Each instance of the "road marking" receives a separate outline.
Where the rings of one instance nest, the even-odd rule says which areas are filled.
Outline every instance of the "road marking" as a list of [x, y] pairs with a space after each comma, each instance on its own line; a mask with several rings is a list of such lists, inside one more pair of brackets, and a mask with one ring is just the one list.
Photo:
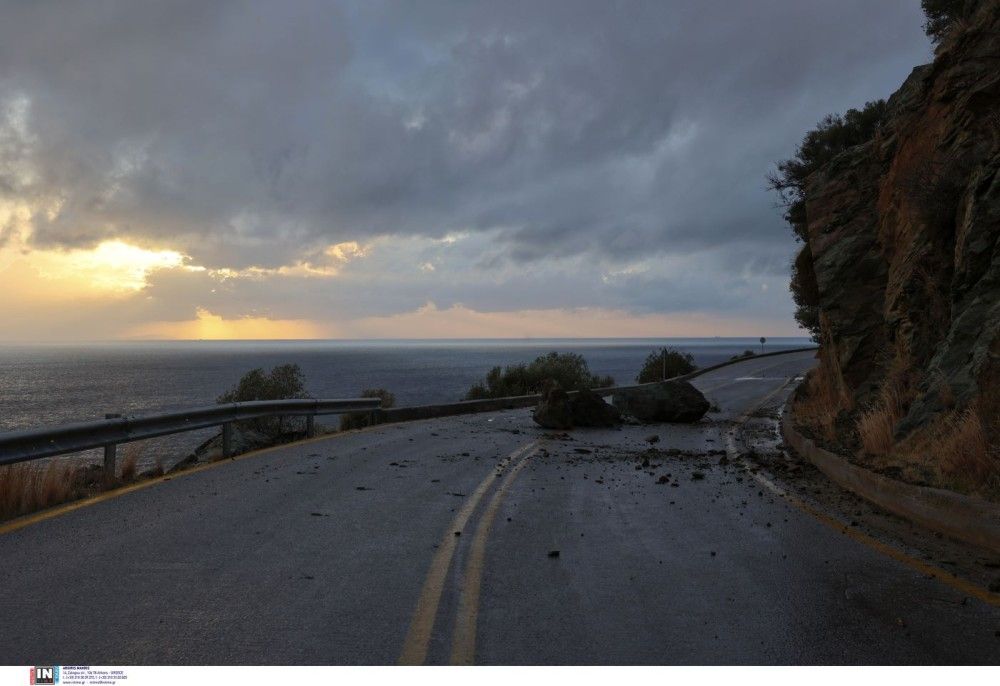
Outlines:
[[751, 415], [795, 379], [789, 379], [785, 383], [770, 393], [741, 415], [735, 424], [733, 432], [726, 435], [726, 448], [730, 459], [739, 461], [746, 470], [755, 480], [774, 494], [831, 529], [847, 536], [853, 540], [874, 550], [924, 575], [931, 577], [955, 590], [978, 599], [983, 602], [996, 607], [1000, 607], [1000, 596], [942, 569], [915, 558], [854, 528], [819, 510], [797, 496], [782, 488], [760, 473], [753, 471], [748, 463], [742, 459], [736, 447], [735, 432], [750, 419]]
[[[781, 379], [787, 381], [782, 387], [787, 384], [788, 377], [740, 377], [735, 379], [727, 379], [720, 383], [706, 388], [699, 389], [703, 394], [711, 392], [723, 387], [733, 384], [738, 381], [755, 380], [776, 380]], [[769, 365], [756, 370], [762, 373], [786, 364], [789, 360], [784, 360], [778, 363]], [[763, 399], [756, 407], [758, 407], [772, 397], [769, 395]]]
[[[425, 661], [445, 581], [458, 542], [456, 532], [462, 532], [472, 514], [485, 494], [496, 481], [498, 474], [494, 468], [483, 480], [465, 502], [443, 537], [433, 558], [413, 615], [398, 662], [401, 665], [421, 665]], [[503, 469], [516, 462], [514, 469], [520, 464], [526, 454], [530, 454], [537, 445], [537, 441], [532, 441], [509, 454], [496, 468]]]
[[476, 634], [480, 592], [482, 580], [487, 541], [491, 527], [502, 501], [518, 474], [535, 452], [534, 448], [524, 456], [508, 473], [492, 497], [480, 519], [471, 547], [461, 592], [458, 611], [452, 636], [452, 649], [450, 661], [452, 665], [473, 665], [475, 656]]
[[97, 504], [168, 481], [222, 466], [231, 462], [246, 459], [286, 448], [292, 448], [332, 439], [351, 433], [365, 431], [374, 427], [368, 427], [361, 429], [336, 433], [330, 435], [314, 437], [254, 450], [228, 458], [224, 458], [146, 480], [52, 507], [36, 513], [21, 516], [0, 525], [0, 535], [10, 533], [33, 524], [42, 522], [84, 508]]

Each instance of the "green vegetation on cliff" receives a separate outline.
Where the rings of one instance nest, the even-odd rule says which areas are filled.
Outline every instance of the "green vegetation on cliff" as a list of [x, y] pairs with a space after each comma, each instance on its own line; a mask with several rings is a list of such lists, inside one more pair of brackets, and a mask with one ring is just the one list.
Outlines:
[[592, 374], [584, 357], [580, 354], [552, 352], [538, 357], [532, 362], [493, 368], [488, 372], [484, 380], [473, 385], [465, 396], [465, 400], [471, 400], [526, 395], [540, 392], [545, 382], [555, 382], [564, 390], [568, 391], [611, 386], [615, 383], [611, 376], [600, 376]]

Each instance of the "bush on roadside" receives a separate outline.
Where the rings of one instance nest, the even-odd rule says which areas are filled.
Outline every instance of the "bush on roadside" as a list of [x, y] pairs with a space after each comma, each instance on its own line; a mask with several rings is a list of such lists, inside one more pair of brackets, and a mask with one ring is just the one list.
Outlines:
[[[268, 400], [296, 399], [308, 397], [305, 388], [304, 374], [298, 364], [277, 365], [268, 372], [261, 368], [256, 368], [249, 371], [240, 378], [236, 385], [218, 397], [216, 402], [223, 403]], [[271, 436], [278, 436], [285, 432], [285, 422], [283, 417], [268, 417], [243, 423], [247, 427], [255, 431]]]
[[[359, 412], [341, 415], [340, 422], [340, 429], [341, 431], [366, 427], [372, 423], [372, 413]], [[386, 409], [395, 406], [395, 399], [394, 394], [387, 390], [382, 388], [369, 388], [362, 391], [360, 397], [365, 398], [377, 398], [381, 400], [381, 408]]]
[[698, 368], [694, 363], [692, 354], [684, 353], [672, 348], [665, 347], [648, 355], [639, 374], [635, 380], [639, 383], [646, 383], [660, 381], [692, 372]]
[[753, 357], [757, 354], [752, 350], [748, 349], [740, 353], [731, 357], [729, 361], [736, 361]]
[[465, 396], [464, 400], [472, 400], [527, 395], [541, 392], [546, 382], [555, 382], [561, 388], [566, 391], [605, 387], [615, 385], [612, 377], [592, 374], [584, 357], [580, 354], [552, 352], [538, 357], [530, 363], [495, 367], [488, 372], [484, 380], [473, 385]]

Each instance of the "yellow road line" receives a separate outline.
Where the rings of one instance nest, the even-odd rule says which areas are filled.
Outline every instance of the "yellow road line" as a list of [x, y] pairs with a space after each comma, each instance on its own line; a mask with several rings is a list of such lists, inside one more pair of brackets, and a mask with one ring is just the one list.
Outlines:
[[516, 465], [510, 470], [491, 499], [480, 519], [470, 551], [460, 597], [459, 607], [453, 632], [452, 649], [450, 661], [452, 665], [474, 665], [479, 600], [487, 541], [491, 527], [504, 496], [518, 475], [535, 451], [532, 450]]
[[[496, 481], [497, 473], [492, 469], [464, 504], [445, 533], [433, 558], [413, 615], [398, 662], [402, 665], [421, 665], [425, 661], [438, 607], [449, 568], [458, 542], [456, 532], [462, 532], [473, 512], [484, 495]], [[503, 469], [533, 451], [537, 442], [534, 441], [512, 452], [497, 468]]]
[[[753, 472], [745, 461], [740, 460], [753, 478], [764, 487], [790, 504], [830, 528], [922, 574], [932, 578], [960, 592], [978, 599], [992, 606], [1000, 607], [1000, 596], [942, 569], [915, 558], [852, 527], [819, 510], [797, 496], [785, 490], [758, 472]], [[737, 420], [737, 428], [747, 421], [752, 413], [789, 384], [788, 382], [766, 396]], [[740, 459], [733, 433], [726, 436], [726, 446], [730, 459]]]
[[105, 492], [14, 519], [0, 525], [0, 535], [4, 534], [84, 508], [103, 502], [168, 481], [214, 468], [233, 462], [253, 457], [286, 448], [303, 446], [373, 429], [380, 425], [340, 432], [257, 449], [228, 458], [221, 459], [111, 490]]

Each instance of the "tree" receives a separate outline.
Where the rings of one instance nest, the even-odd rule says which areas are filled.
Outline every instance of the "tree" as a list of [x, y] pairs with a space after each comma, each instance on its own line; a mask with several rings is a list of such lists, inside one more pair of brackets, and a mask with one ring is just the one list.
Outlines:
[[935, 44], [940, 43], [947, 35], [958, 20], [968, 17], [974, 12], [979, 4], [978, 0], [922, 0], [921, 5], [926, 17], [923, 27], [926, 33]]
[[648, 355], [639, 374], [635, 380], [639, 383], [646, 383], [660, 381], [692, 372], [697, 368], [694, 363], [692, 355], [670, 348], [665, 347]]
[[266, 372], [261, 368], [252, 369], [243, 375], [234, 387], [225, 392], [218, 397], [217, 402], [221, 403], [260, 400], [273, 400], [303, 398], [308, 397], [305, 391], [304, 376], [298, 364], [286, 364], [277, 366]]
[[866, 103], [862, 109], [850, 109], [844, 115], [836, 114], [827, 115], [814, 129], [806, 134], [793, 157], [777, 163], [777, 170], [768, 176], [768, 187], [779, 194], [780, 203], [785, 209], [784, 218], [791, 226], [797, 238], [806, 240], [805, 196], [808, 179], [815, 172], [845, 150], [871, 140], [885, 122], [889, 110], [885, 99]]
[[584, 357], [580, 354], [552, 352], [538, 357], [530, 363], [526, 364], [509, 365], [504, 368], [497, 366], [492, 368], [483, 380], [473, 385], [466, 394], [465, 399], [470, 400], [526, 395], [540, 392], [547, 381], [556, 383], [564, 390], [569, 391], [612, 386], [614, 382], [612, 377], [592, 374]]
[[[274, 367], [268, 373], [262, 368], [256, 368], [249, 371], [240, 378], [236, 385], [218, 397], [216, 402], [223, 403], [262, 400], [282, 400], [308, 397], [305, 390], [304, 376], [298, 364], [287, 364]], [[262, 433], [276, 436], [283, 433], [283, 421], [281, 417], [267, 417], [245, 423], [251, 428]]]

